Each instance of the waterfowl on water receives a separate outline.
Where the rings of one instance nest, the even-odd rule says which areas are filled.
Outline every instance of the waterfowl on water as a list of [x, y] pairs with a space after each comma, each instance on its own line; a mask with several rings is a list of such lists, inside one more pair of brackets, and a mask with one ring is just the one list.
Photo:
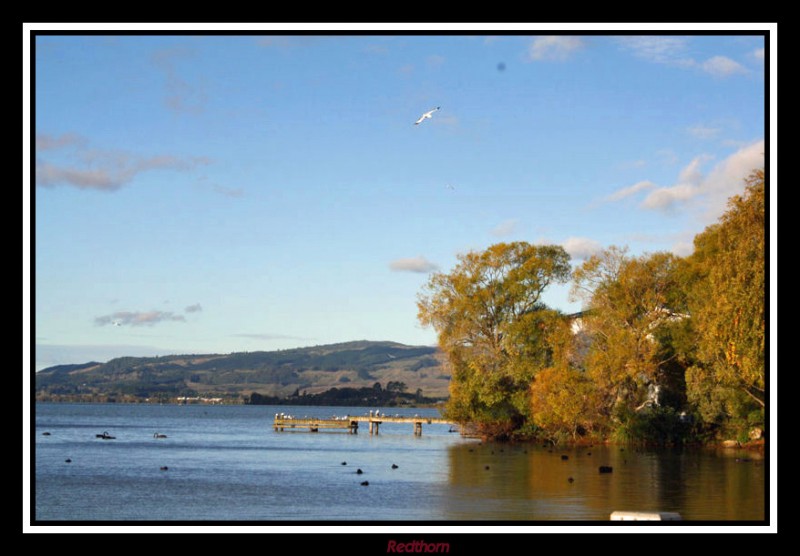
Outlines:
[[154, 433], [153, 437], [156, 438], [167, 438], [167, 435], [159, 433]]

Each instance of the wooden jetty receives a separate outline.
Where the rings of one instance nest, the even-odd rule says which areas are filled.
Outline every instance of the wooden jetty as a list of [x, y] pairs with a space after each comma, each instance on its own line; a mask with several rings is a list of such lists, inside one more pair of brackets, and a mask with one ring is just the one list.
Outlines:
[[348, 416], [328, 419], [309, 417], [297, 417], [281, 414], [275, 414], [273, 427], [276, 432], [282, 432], [287, 429], [306, 429], [311, 432], [318, 432], [322, 429], [339, 429], [348, 430], [352, 434], [358, 434], [359, 423], [368, 423], [369, 434], [379, 434], [380, 425], [387, 423], [406, 423], [413, 424], [414, 435], [421, 436], [423, 424], [440, 424], [455, 425], [451, 421], [440, 418], [413, 416], [393, 416], [381, 415], [370, 411], [369, 415], [359, 416]]

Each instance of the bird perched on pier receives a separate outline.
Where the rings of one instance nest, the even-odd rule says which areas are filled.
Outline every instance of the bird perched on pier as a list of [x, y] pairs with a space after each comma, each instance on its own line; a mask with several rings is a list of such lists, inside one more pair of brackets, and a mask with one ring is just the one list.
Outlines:
[[439, 110], [440, 108], [441, 107], [437, 107], [425, 113], [416, 121], [414, 125], [418, 125], [424, 121], [424, 120], [432, 118], [433, 113]]

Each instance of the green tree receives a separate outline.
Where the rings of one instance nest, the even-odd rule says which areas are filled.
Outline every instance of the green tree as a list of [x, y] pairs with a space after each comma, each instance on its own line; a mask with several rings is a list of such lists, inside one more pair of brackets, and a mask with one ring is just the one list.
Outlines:
[[390, 392], [398, 392], [402, 393], [407, 390], [407, 386], [404, 382], [398, 381], [389, 381], [385, 389]]
[[555, 321], [556, 312], [548, 309], [541, 301], [542, 294], [551, 284], [567, 282], [570, 275], [569, 255], [559, 246], [537, 246], [522, 242], [496, 244], [481, 252], [472, 252], [459, 256], [459, 264], [449, 273], [434, 273], [418, 301], [419, 319], [423, 325], [433, 327], [438, 334], [440, 347], [447, 356], [452, 373], [450, 397], [446, 411], [450, 418], [463, 422], [469, 421], [482, 424], [488, 435], [505, 436], [525, 425], [530, 410], [529, 387], [537, 370], [548, 365], [549, 354], [546, 342], [548, 330]]
[[687, 376], [689, 398], [696, 404], [705, 420], [721, 424], [727, 421], [738, 421], [742, 426], [755, 424], [763, 413], [766, 398], [765, 383], [766, 290], [765, 263], [765, 183], [763, 170], [756, 170], [747, 178], [745, 193], [730, 198], [727, 210], [718, 221], [695, 238], [695, 249], [689, 261], [692, 280], [689, 292], [689, 299], [697, 340], [697, 364], [690, 369]]

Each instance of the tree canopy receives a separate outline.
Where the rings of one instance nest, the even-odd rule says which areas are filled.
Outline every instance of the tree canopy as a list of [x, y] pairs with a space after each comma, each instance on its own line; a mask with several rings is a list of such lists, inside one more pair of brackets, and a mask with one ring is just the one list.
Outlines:
[[[732, 436], [744, 438], [763, 426], [766, 395], [766, 270], [765, 187], [763, 170], [756, 170], [746, 180], [744, 193], [730, 198], [727, 211], [695, 238], [693, 254], [685, 258], [664, 251], [631, 256], [626, 247], [610, 246], [571, 269], [569, 255], [560, 247], [519, 242], [494, 244], [484, 251], [465, 253], [451, 272], [433, 274], [418, 299], [419, 321], [434, 328], [452, 371], [448, 417], [477, 424], [486, 436], [501, 437], [530, 436], [556, 441], [584, 436], [663, 442]], [[582, 301], [584, 309], [579, 315], [565, 315], [546, 306], [541, 299], [548, 286], [572, 280], [571, 299]]]
[[542, 293], [552, 284], [566, 282], [570, 275], [569, 256], [562, 247], [515, 242], [496, 244], [481, 252], [470, 252], [460, 256], [458, 265], [449, 273], [434, 273], [418, 300], [419, 318], [423, 325], [432, 326], [438, 334], [440, 348], [446, 353], [452, 370], [451, 395], [447, 410], [452, 418], [490, 423], [494, 426], [517, 428], [525, 422], [529, 407], [527, 394], [529, 385], [536, 370], [544, 365], [548, 356], [545, 339], [548, 327], [555, 313], [541, 302]]

